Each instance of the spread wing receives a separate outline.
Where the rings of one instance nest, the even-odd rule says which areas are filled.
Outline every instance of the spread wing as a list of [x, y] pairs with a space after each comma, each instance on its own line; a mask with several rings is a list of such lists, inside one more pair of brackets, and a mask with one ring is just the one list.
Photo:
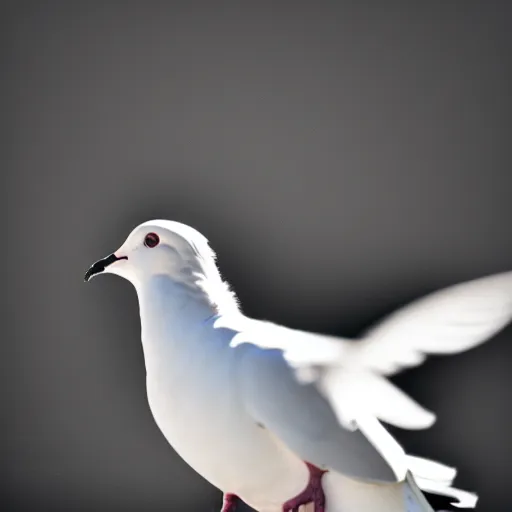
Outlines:
[[295, 378], [304, 383], [314, 383], [323, 396], [329, 400], [338, 419], [344, 427], [353, 428], [356, 418], [368, 415], [403, 428], [414, 429], [430, 427], [435, 420], [435, 415], [420, 405], [385, 378], [403, 369], [421, 364], [428, 354], [452, 354], [464, 351], [484, 342], [504, 327], [512, 318], [512, 272], [506, 272], [452, 286], [426, 296], [393, 313], [369, 331], [359, 340], [355, 341], [296, 330], [240, 316], [235, 323], [238, 333], [233, 340], [233, 346], [243, 343], [253, 343], [263, 348], [280, 350], [286, 363], [293, 369]]
[[340, 421], [345, 425], [353, 423], [358, 414], [367, 413], [396, 426], [408, 429], [429, 428], [436, 419], [435, 414], [423, 407], [392, 384], [386, 377], [394, 374], [403, 369], [421, 364], [428, 354], [452, 354], [465, 351], [486, 341], [512, 320], [512, 272], [506, 272], [455, 285], [433, 293], [410, 304], [387, 317], [364, 335], [357, 343], [344, 344], [344, 354], [338, 364], [329, 365], [320, 380], [321, 387], [333, 406]]
[[512, 320], [512, 272], [506, 272], [459, 284], [440, 290], [412, 303], [392, 314], [366, 333], [351, 355], [351, 360], [344, 363], [354, 368], [364, 368], [383, 375], [392, 375], [403, 369], [421, 364], [429, 354], [453, 354], [465, 351], [486, 341], [507, 325]]
[[409, 469], [424, 483], [423, 488], [455, 496], [458, 491], [449, 487], [455, 470], [429, 461], [409, 457], [380, 423], [379, 419], [404, 428], [425, 428], [433, 423], [436, 417], [394, 386], [386, 377], [406, 368], [421, 364], [428, 354], [452, 354], [469, 349], [487, 340], [512, 320], [512, 271], [453, 286], [427, 296], [392, 314], [357, 341], [353, 341], [290, 329], [267, 322], [252, 320], [241, 315], [231, 319], [220, 318], [217, 327], [229, 327], [234, 333], [231, 346], [236, 357], [236, 385], [245, 408], [254, 419], [303, 459], [323, 468], [328, 468], [354, 478], [386, 482], [402, 480]]

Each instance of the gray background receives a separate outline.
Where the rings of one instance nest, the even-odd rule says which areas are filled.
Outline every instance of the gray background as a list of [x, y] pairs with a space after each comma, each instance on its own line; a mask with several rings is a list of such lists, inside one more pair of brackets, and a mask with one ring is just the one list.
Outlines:
[[[175, 455], [155, 426], [147, 405], [136, 296], [129, 283], [109, 275], [85, 286], [82, 274], [92, 262], [116, 249], [136, 224], [158, 216], [188, 223], [205, 233], [218, 253], [221, 270], [238, 293], [246, 313], [295, 327], [352, 336], [401, 304], [442, 286], [512, 268], [512, 203], [510, 11], [506, 2], [428, 2], [418, 3], [246, 3], [242, 4], [157, 2], [8, 2], [2, 4], [2, 189], [8, 210], [4, 223], [5, 281], [3, 356], [2, 506], [3, 510], [212, 511], [220, 507], [220, 495]], [[436, 358], [394, 380], [440, 416], [431, 431], [396, 433], [409, 451], [460, 467], [457, 485], [480, 492], [480, 511], [510, 512], [512, 414], [510, 408], [512, 329], [508, 328], [488, 344], [453, 358]], [[448, 508], [445, 500], [434, 500], [436, 507]]]

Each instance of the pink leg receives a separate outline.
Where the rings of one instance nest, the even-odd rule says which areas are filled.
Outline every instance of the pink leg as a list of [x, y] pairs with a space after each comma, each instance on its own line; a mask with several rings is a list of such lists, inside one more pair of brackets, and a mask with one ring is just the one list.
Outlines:
[[321, 482], [321, 478], [326, 471], [306, 462], [310, 475], [309, 482], [304, 491], [294, 498], [286, 502], [283, 506], [282, 511], [285, 512], [298, 512], [300, 506], [310, 503], [314, 503], [314, 512], [325, 512], [325, 497]]
[[234, 494], [226, 493], [223, 498], [223, 504], [221, 512], [235, 512], [236, 508], [236, 505], [238, 501], [238, 497]]

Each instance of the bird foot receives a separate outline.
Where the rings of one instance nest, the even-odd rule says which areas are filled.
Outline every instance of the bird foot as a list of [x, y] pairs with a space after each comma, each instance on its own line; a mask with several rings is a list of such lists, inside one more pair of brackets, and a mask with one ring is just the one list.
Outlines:
[[306, 505], [310, 503], [314, 503], [314, 512], [325, 512], [325, 495], [322, 487], [321, 478], [326, 471], [306, 462], [310, 475], [308, 484], [304, 491], [284, 504], [282, 510], [284, 512], [298, 512], [301, 505]]
[[225, 493], [223, 499], [223, 505], [221, 511], [222, 512], [235, 512], [237, 503], [238, 502], [238, 498], [235, 494]]

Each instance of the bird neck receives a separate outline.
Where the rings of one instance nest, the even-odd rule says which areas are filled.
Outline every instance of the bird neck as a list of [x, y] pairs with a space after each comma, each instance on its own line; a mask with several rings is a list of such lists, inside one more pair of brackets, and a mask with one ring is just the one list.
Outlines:
[[174, 280], [167, 275], [156, 275], [136, 285], [141, 321], [141, 336], [147, 372], [158, 369], [163, 362], [169, 359], [168, 355], [177, 360], [176, 356], [186, 350], [197, 340], [205, 327], [207, 320], [218, 314], [218, 310], [209, 298], [206, 292], [197, 286], [192, 287], [180, 281]]
[[[207, 293], [199, 286], [193, 286], [189, 283], [183, 280], [177, 280], [167, 275], [154, 275], [144, 280], [136, 286], [141, 313], [143, 317], [158, 315], [158, 318], [171, 318], [175, 320], [186, 315], [189, 321], [201, 320], [217, 312], [215, 305], [210, 299]], [[156, 319], [151, 318], [153, 322]]]

